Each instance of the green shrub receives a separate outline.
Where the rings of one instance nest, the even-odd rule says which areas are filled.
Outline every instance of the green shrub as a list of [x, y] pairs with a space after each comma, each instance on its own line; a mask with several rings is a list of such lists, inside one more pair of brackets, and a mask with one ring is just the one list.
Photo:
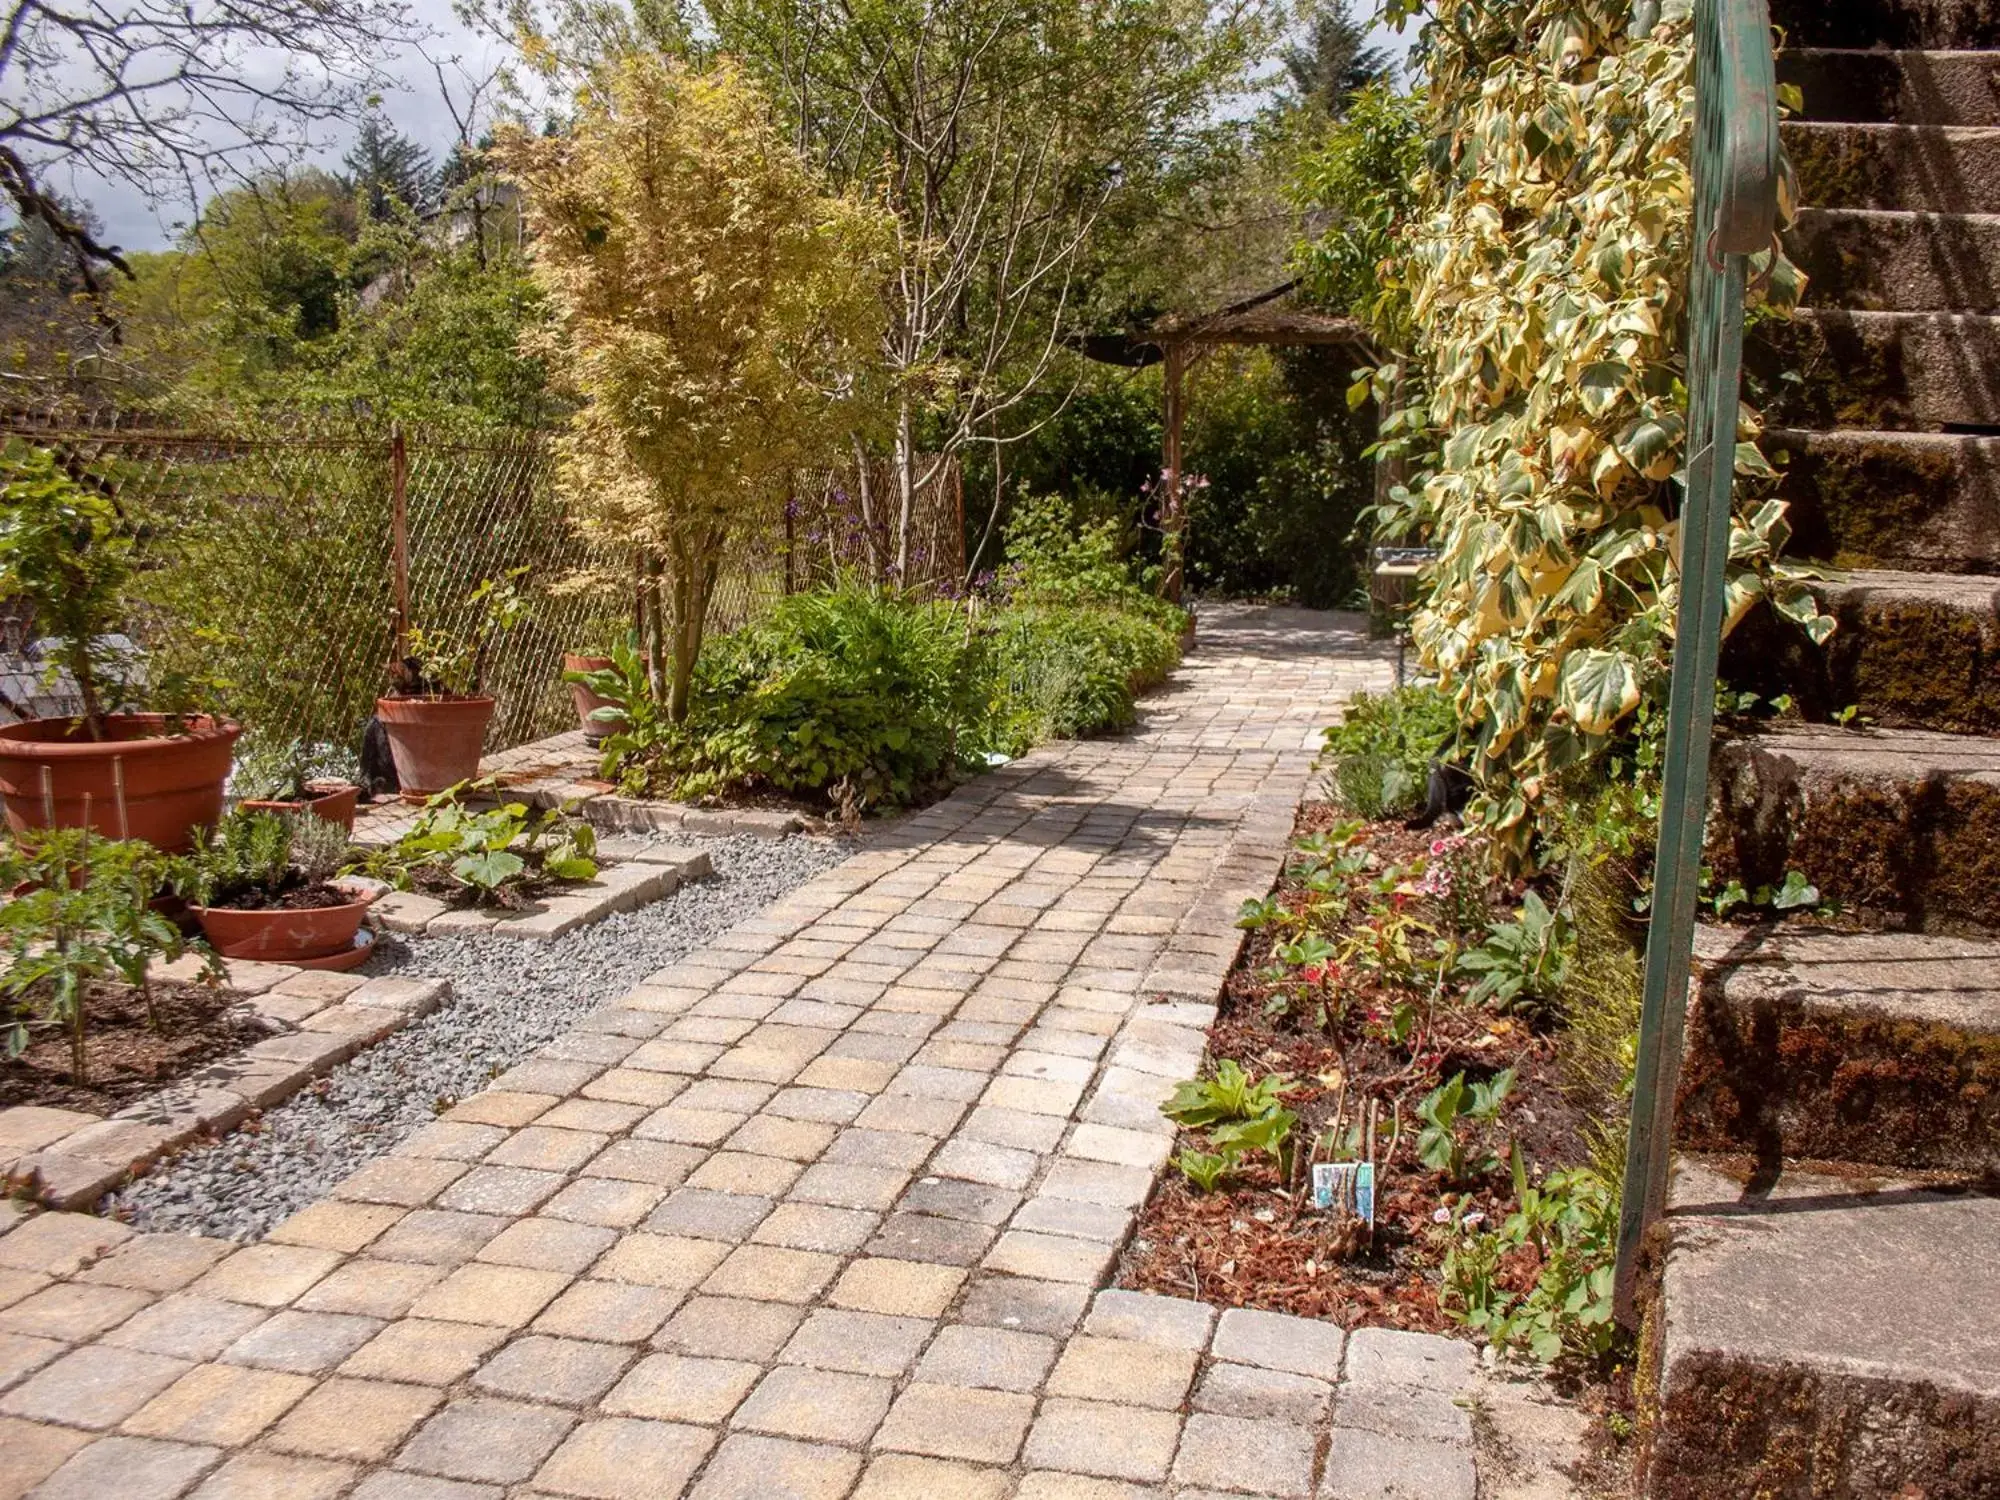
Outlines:
[[638, 752], [649, 763], [652, 783], [688, 797], [708, 796], [730, 787], [764, 787], [786, 793], [825, 794], [852, 810], [903, 803], [948, 777], [963, 759], [982, 750], [987, 691], [981, 644], [963, 607], [949, 602], [922, 602], [845, 587], [785, 598], [763, 619], [713, 643], [702, 659], [686, 724], [660, 725], [653, 745]]
[[[1552, 1172], [1538, 1187], [1530, 1185], [1518, 1151], [1513, 1162], [1518, 1208], [1496, 1229], [1473, 1229], [1457, 1223], [1461, 1237], [1446, 1254], [1442, 1303], [1446, 1312], [1499, 1349], [1524, 1353], [1545, 1365], [1567, 1355], [1596, 1358], [1618, 1351], [1626, 1341], [1612, 1314], [1619, 1196], [1615, 1183], [1584, 1167]], [[1524, 1294], [1510, 1290], [1500, 1282], [1504, 1264], [1520, 1257], [1530, 1251], [1538, 1270], [1533, 1286]]]
[[1436, 686], [1407, 686], [1385, 695], [1356, 694], [1341, 723], [1324, 731], [1325, 752], [1330, 764], [1330, 792], [1350, 811], [1369, 820], [1409, 816], [1425, 804], [1430, 763], [1441, 756], [1456, 738], [1458, 723], [1453, 700]]
[[999, 750], [1017, 755], [1037, 742], [1115, 731], [1132, 722], [1137, 695], [1160, 682], [1179, 660], [1178, 626], [1164, 623], [1156, 612], [1105, 606], [1021, 605], [999, 611], [989, 642], [991, 675], [994, 686], [993, 740]]

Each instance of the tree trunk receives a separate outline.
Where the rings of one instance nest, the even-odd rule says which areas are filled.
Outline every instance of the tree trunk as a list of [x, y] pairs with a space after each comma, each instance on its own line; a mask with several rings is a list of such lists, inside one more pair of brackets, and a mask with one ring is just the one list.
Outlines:
[[663, 654], [665, 635], [662, 566], [658, 558], [648, 558], [646, 586], [642, 591], [642, 628], [649, 686], [655, 699], [665, 698], [667, 685]]
[[915, 497], [915, 470], [917, 459], [915, 450], [913, 412], [908, 395], [899, 398], [895, 442], [895, 461], [898, 509], [895, 561], [896, 583], [901, 586], [907, 583], [910, 543]]

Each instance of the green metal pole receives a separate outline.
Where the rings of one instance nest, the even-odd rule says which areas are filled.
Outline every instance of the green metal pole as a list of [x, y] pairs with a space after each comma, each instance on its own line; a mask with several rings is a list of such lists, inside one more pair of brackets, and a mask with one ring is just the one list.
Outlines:
[[1688, 452], [1679, 535], [1679, 591], [1666, 738], [1661, 813], [1619, 1237], [1615, 1307], [1621, 1322], [1637, 1322], [1636, 1277], [1648, 1230], [1665, 1215], [1677, 1086], [1682, 1057], [1706, 813], [1709, 758], [1730, 540], [1748, 257], [1774, 243], [1778, 157], [1775, 80], [1766, 0], [1697, 0], [1696, 17], [1695, 213], [1688, 358]]

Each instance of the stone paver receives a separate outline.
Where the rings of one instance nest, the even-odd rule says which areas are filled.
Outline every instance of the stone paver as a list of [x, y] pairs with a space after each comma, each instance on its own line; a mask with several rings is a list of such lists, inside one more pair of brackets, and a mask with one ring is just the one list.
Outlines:
[[1452, 1401], [1474, 1372], [1465, 1346], [1133, 1294], [1098, 1290], [1172, 1142], [1157, 1103], [1200, 1059], [1215, 999], [1239, 943], [1234, 911], [1276, 876], [1323, 725], [1356, 688], [1386, 686], [1389, 668], [1348, 617], [1220, 607], [1203, 613], [1201, 647], [1126, 737], [1036, 750], [881, 833], [861, 852], [623, 995], [251, 1247], [171, 1239], [63, 1214], [0, 1223], [0, 1494], [331, 1494], [369, 1500], [938, 1495], [1088, 1500], [1238, 1494], [1321, 1500], [1473, 1494], [1466, 1414]]

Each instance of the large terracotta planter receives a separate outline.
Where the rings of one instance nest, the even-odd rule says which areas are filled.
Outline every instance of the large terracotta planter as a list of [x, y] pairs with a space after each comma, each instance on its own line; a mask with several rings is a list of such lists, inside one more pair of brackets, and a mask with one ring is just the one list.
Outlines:
[[106, 715], [106, 741], [90, 741], [80, 719], [44, 718], [0, 727], [0, 793], [8, 826], [15, 831], [48, 826], [51, 805], [55, 827], [90, 827], [107, 836], [138, 838], [169, 852], [185, 851], [197, 826], [212, 825], [221, 815], [234, 744], [242, 726], [200, 715], [180, 721], [188, 726], [184, 734], [169, 733], [169, 716], [157, 714]]
[[352, 832], [360, 789], [349, 782], [306, 782], [306, 796], [299, 800], [244, 799], [238, 805], [245, 810], [295, 815], [309, 813], [348, 832]]
[[417, 802], [477, 775], [487, 727], [495, 708], [495, 699], [489, 696], [468, 697], [379, 697], [376, 712], [387, 733], [403, 800]]
[[378, 893], [370, 890], [344, 905], [317, 908], [249, 910], [220, 907], [191, 907], [210, 945], [223, 957], [289, 964], [349, 953], [356, 947], [356, 936], [366, 912]]
[[[591, 720], [591, 714], [599, 708], [615, 706], [612, 700], [594, 692], [583, 684], [571, 682], [569, 686], [581, 727], [588, 741], [595, 745], [614, 733], [611, 727]], [[610, 657], [565, 653], [563, 660], [565, 673], [598, 671], [611, 667], [614, 662]]]

